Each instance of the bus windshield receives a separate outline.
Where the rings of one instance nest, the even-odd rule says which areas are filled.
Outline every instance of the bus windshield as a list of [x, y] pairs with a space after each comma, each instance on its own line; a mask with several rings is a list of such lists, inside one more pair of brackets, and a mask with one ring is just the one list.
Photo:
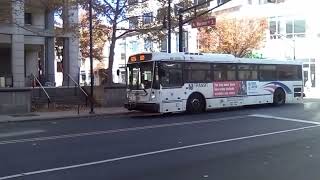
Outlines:
[[152, 84], [153, 70], [153, 63], [151, 62], [144, 62], [142, 63], [138, 63], [130, 64], [128, 65], [129, 79], [128, 86], [129, 84], [129, 89], [133, 90], [137, 90], [150, 89]]

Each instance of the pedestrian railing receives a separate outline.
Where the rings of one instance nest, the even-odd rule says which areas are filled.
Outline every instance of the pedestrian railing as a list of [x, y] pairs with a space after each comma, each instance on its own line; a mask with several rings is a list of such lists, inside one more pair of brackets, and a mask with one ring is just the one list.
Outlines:
[[[49, 108], [51, 100], [51, 99], [48, 93], [45, 89], [42, 84], [37, 77], [33, 74], [31, 74], [31, 75], [33, 79], [32, 86], [34, 90], [35, 86], [36, 81], [40, 87], [40, 88], [44, 93], [46, 95], [48, 107]], [[39, 89], [39, 97], [41, 97], [41, 92]]]
[[[88, 103], [89, 96], [86, 92], [79, 84], [80, 83], [78, 83], [72, 78], [70, 74], [67, 74], [68, 78], [68, 87], [70, 87], [69, 84], [70, 79], [74, 84], [75, 86], [74, 85], [75, 89], [75, 96], [77, 92], [77, 88], [81, 90], [80, 91], [85, 95], [85, 104], [87, 107]], [[78, 103], [78, 115], [80, 110], [80, 105]]]

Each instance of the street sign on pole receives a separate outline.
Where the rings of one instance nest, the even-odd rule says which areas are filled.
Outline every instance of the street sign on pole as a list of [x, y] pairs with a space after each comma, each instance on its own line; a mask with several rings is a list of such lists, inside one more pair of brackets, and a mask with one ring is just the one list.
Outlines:
[[216, 18], [214, 17], [205, 17], [207, 18], [203, 17], [205, 18], [198, 18], [192, 21], [191, 26], [192, 24], [192, 28], [196, 28], [208, 26], [212, 26], [216, 25]]

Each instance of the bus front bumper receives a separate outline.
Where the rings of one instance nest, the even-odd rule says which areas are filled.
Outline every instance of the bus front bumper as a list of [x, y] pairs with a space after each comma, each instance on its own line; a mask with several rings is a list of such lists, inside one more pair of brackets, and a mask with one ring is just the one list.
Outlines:
[[132, 103], [128, 102], [130, 103], [125, 103], [124, 106], [126, 109], [131, 110], [136, 110], [148, 112], [159, 112], [160, 110], [160, 105], [155, 103]]

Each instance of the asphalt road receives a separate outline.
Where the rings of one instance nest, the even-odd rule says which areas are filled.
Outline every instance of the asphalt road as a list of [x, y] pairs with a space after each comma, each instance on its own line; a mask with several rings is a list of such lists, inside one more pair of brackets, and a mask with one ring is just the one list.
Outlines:
[[147, 115], [139, 114], [130, 116], [82, 118], [51, 121], [47, 120], [33, 122], [5, 123], [0, 124], [0, 180], [9, 179], [38, 180], [85, 180], [89, 179], [98, 180], [127, 180], [159, 180], [238, 179], [254, 180], [261, 179], [320, 179], [320, 173], [318, 169], [320, 165], [320, 101], [309, 101], [302, 104], [292, 104], [279, 107], [273, 107], [264, 105], [211, 111], [206, 113], [194, 115], [185, 114], [159, 115]]

